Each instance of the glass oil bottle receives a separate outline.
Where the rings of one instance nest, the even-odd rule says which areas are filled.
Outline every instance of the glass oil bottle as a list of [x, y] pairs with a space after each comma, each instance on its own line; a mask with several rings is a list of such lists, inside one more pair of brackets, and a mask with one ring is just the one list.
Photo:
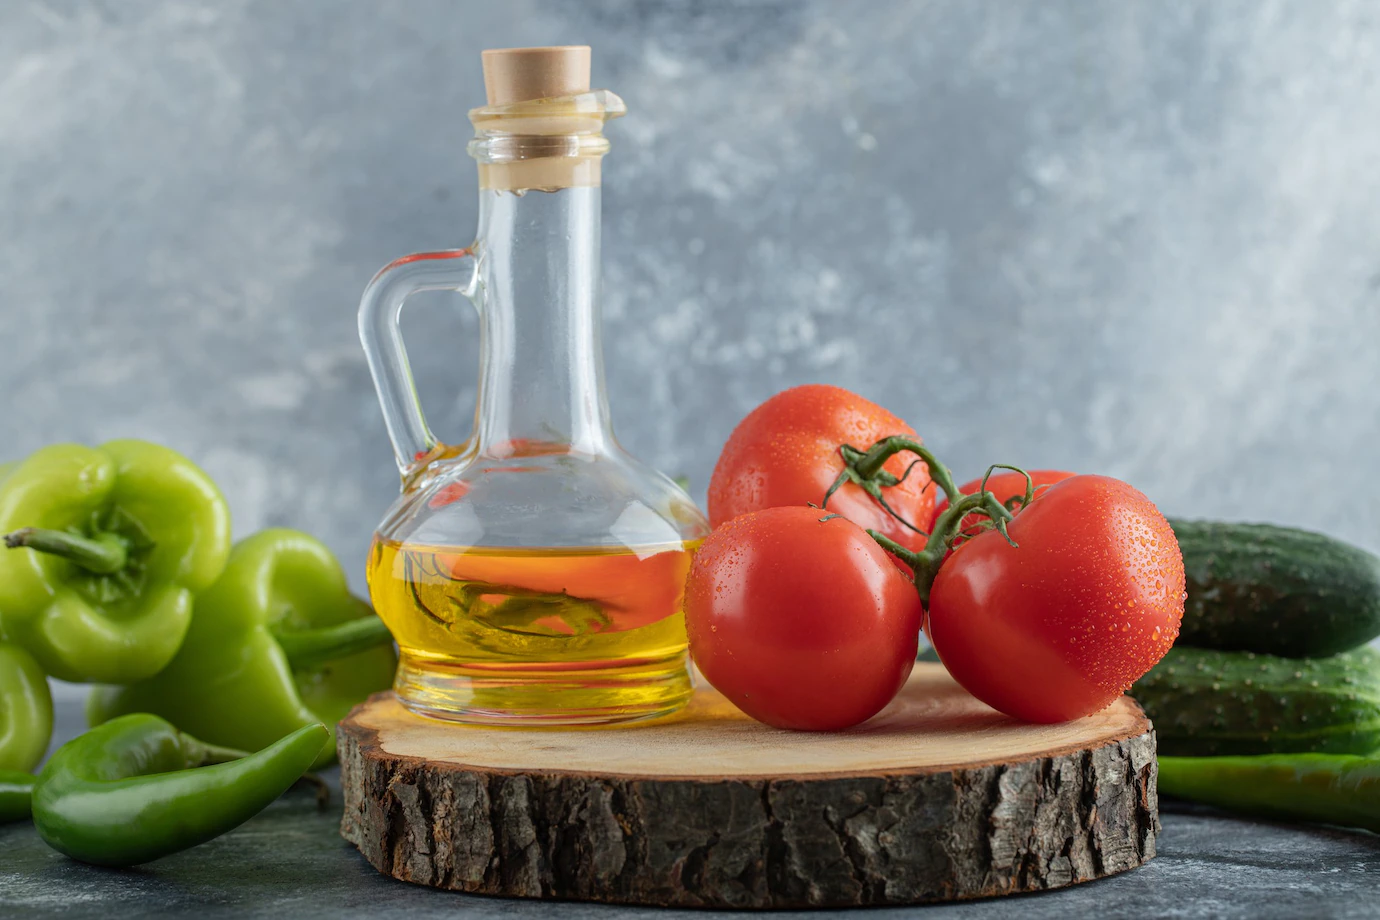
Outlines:
[[[376, 531], [367, 566], [371, 599], [402, 649], [395, 693], [413, 711], [456, 721], [495, 724], [594, 724], [657, 717], [682, 707], [691, 693], [681, 601], [690, 558], [709, 528], [701, 512], [674, 482], [630, 457], [612, 436], [599, 340], [600, 160], [608, 148], [603, 123], [625, 111], [615, 94], [590, 90], [588, 47], [490, 50], [483, 55], [488, 104], [469, 113], [477, 133], [468, 150], [479, 163], [480, 213], [477, 240], [469, 249], [411, 255], [391, 263], [370, 282], [360, 305], [361, 336], [403, 479], [403, 490]], [[458, 289], [474, 302], [481, 316], [481, 375], [475, 425], [467, 442], [452, 446], [436, 441], [422, 415], [397, 322], [404, 302], [413, 292]]]

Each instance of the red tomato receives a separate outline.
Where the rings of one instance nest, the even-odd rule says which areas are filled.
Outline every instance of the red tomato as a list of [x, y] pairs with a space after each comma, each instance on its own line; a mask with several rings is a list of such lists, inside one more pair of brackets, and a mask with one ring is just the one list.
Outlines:
[[[838, 449], [847, 443], [863, 451], [885, 436], [902, 435], [919, 440], [912, 429], [892, 413], [842, 388], [824, 385], [805, 385], [782, 391], [756, 408], [735, 428], [718, 460], [708, 490], [709, 519], [715, 527], [740, 515], [773, 507], [818, 504], [845, 466]], [[844, 484], [829, 500], [828, 509], [863, 527], [875, 529], [909, 549], [922, 549], [925, 538], [900, 523], [861, 488], [852, 482]], [[908, 522], [920, 528], [930, 519], [934, 498], [927, 467], [921, 462], [901, 484], [882, 489], [888, 505]], [[901, 453], [886, 462], [884, 469], [900, 478], [915, 456]]]
[[[987, 491], [991, 491], [1002, 504], [1015, 496], [1025, 496], [1026, 480], [1022, 474], [1010, 470], [992, 474], [987, 481]], [[1038, 495], [1041, 488], [1073, 477], [1075, 473], [1053, 470], [1034, 470], [1028, 472]], [[932, 531], [937, 518], [950, 506], [946, 496], [936, 504], [927, 528]], [[979, 515], [968, 515], [963, 521], [961, 530], [972, 534], [974, 526], [987, 518]], [[984, 482], [979, 478], [962, 485], [959, 490], [965, 495], [976, 494]]]
[[1178, 634], [1184, 608], [1185, 578], [1182, 556], [1172, 530], [1154, 504], [1130, 485], [1108, 477], [1080, 475], [1068, 478], [1041, 492], [1008, 526], [1017, 548], [991, 530], [959, 545], [941, 567], [931, 589], [925, 632], [951, 675], [974, 696], [1006, 714], [1031, 722], [1057, 722], [1088, 715], [1110, 704], [1165, 654]]
[[695, 555], [687, 580], [684, 607], [691, 654], [706, 679], [749, 716], [776, 727], [802, 730], [838, 730], [860, 723], [880, 711], [898, 692], [912, 669], [923, 611], [915, 588], [867, 533], [844, 518], [799, 506], [774, 508], [736, 518], [713, 532]]

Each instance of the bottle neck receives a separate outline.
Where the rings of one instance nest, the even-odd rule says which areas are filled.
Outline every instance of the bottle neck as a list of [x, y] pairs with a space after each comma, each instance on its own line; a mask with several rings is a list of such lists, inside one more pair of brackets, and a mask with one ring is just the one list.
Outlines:
[[555, 190], [515, 192], [486, 189], [480, 191], [479, 232], [474, 251], [478, 259], [476, 296], [481, 305], [483, 356], [476, 423], [477, 448], [481, 455], [496, 457], [555, 452], [605, 453], [612, 440], [599, 339], [600, 187], [586, 186]]

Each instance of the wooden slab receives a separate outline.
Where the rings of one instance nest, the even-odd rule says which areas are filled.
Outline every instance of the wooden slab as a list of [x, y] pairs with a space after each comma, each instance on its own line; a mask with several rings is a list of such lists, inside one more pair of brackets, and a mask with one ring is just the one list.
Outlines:
[[379, 871], [407, 881], [483, 894], [654, 905], [774, 908], [918, 903], [1056, 888], [1134, 868], [1153, 857], [1158, 823], [1154, 734], [1148, 720], [1129, 697], [1094, 716], [1052, 727], [1016, 723], [980, 703], [957, 686], [939, 665], [921, 663], [889, 709], [861, 727], [838, 734], [786, 733], [749, 720], [710, 688], [702, 688], [684, 713], [659, 723], [595, 730], [474, 728], [409, 714], [391, 694], [376, 694], [339, 725], [339, 745], [345, 805], [342, 832]]

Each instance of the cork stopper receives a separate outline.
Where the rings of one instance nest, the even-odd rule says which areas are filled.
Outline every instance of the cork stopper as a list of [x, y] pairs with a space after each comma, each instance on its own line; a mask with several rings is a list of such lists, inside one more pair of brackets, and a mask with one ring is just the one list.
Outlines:
[[591, 50], [589, 46], [556, 46], [552, 47], [493, 49], [482, 51], [482, 61], [488, 106], [505, 106], [537, 99], [578, 95], [590, 91]]

